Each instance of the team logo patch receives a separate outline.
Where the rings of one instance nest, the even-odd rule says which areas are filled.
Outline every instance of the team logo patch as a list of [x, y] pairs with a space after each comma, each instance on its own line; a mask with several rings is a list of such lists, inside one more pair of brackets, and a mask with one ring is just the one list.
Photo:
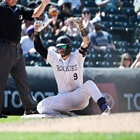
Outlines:
[[23, 19], [23, 15], [19, 15], [19, 20], [22, 20]]

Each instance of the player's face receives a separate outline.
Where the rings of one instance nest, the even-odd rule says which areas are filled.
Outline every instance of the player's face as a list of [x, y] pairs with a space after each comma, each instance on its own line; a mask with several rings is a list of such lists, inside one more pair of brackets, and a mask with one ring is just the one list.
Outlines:
[[58, 53], [60, 54], [62, 58], [66, 56], [65, 53], [67, 46], [68, 45], [60, 45], [62, 46], [57, 46]]

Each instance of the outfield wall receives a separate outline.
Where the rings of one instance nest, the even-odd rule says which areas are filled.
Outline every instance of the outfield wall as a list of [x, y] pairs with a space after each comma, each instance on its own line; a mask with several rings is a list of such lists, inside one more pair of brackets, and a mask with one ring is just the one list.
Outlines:
[[[97, 85], [106, 98], [112, 108], [112, 112], [114, 113], [121, 112], [136, 112], [140, 111], [140, 69], [128, 69], [108, 68], [85, 68], [84, 71], [84, 81], [88, 80], [89, 79], [94, 81]], [[49, 96], [56, 95], [57, 93], [57, 86], [55, 81], [53, 72], [51, 67], [26, 67], [29, 79], [29, 82], [32, 88], [33, 94], [38, 101], [39, 101]], [[10, 115], [19, 115], [23, 114], [23, 110], [21, 101], [19, 98], [17, 90], [14, 82], [11, 76], [9, 76], [6, 87], [5, 92], [4, 108], [3, 112]], [[78, 111], [75, 113], [80, 114], [88, 114], [86, 115], [95, 114], [99, 114], [100, 112], [95, 103], [94, 103], [91, 98], [90, 101], [89, 106], [85, 109], [81, 111]]]

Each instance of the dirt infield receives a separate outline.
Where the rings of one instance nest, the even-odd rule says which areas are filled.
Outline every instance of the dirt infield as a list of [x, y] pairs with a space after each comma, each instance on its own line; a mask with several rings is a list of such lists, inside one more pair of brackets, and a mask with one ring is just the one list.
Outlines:
[[42, 119], [36, 119], [30, 120], [28, 119], [27, 121], [16, 123], [9, 123], [1, 124], [0, 128], [0, 132], [4, 131], [29, 132], [136, 132], [140, 133], [140, 114], [139, 112], [135, 113], [119, 113], [113, 114], [106, 116], [96, 115], [86, 116], [70, 117], [64, 118], [60, 118], [46, 119], [48, 118]]

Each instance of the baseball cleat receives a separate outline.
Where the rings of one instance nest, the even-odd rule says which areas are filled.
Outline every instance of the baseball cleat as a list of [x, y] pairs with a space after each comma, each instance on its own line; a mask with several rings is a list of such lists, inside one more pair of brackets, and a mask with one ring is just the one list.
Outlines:
[[25, 110], [24, 115], [25, 115], [38, 114], [39, 114], [37, 110], [35, 109], [31, 109], [29, 110]]
[[102, 114], [104, 116], [111, 114], [111, 108], [108, 106]]

